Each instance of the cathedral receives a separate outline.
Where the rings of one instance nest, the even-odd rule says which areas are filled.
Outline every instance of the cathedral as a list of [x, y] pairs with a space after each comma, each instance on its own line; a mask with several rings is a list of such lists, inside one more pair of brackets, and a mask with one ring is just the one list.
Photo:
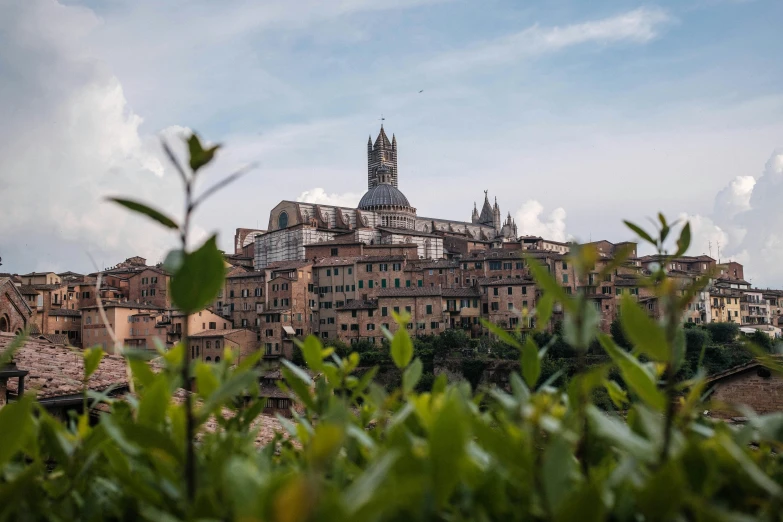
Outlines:
[[415, 244], [420, 259], [437, 259], [447, 257], [454, 248], [495, 247], [504, 242], [516, 240], [519, 232], [510, 212], [503, 223], [496, 197], [494, 205], [490, 204], [488, 192], [484, 191], [484, 201], [480, 214], [474, 201], [471, 222], [418, 216], [416, 209], [398, 187], [398, 143], [395, 135], [390, 141], [382, 125], [374, 142], [369, 137], [367, 145], [367, 189], [356, 209], [285, 200], [272, 208], [266, 232], [254, 235], [254, 266], [258, 271], [275, 262], [304, 260], [306, 245], [328, 241], [357, 242], [368, 244]]

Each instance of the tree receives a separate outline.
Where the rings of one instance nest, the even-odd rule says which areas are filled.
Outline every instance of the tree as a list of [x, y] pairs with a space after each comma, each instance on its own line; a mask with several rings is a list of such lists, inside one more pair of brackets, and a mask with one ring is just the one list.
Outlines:
[[711, 323], [707, 323], [705, 327], [710, 334], [713, 342], [721, 344], [726, 344], [734, 341], [739, 333], [739, 326], [737, 323], [729, 322], [715, 322]]

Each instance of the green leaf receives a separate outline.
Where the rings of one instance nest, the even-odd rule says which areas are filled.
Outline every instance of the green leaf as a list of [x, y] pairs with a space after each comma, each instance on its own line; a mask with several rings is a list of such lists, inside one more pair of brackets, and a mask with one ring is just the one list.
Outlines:
[[568, 297], [563, 288], [555, 279], [545, 266], [541, 264], [538, 260], [530, 256], [525, 256], [526, 263], [529, 268], [531, 273], [539, 286], [544, 290], [544, 294], [551, 294], [555, 302], [560, 302], [565, 307], [570, 307], [572, 300]]
[[163, 423], [167, 409], [170, 403], [171, 395], [168, 382], [165, 375], [158, 375], [152, 385], [146, 386], [143, 392], [139, 406], [138, 415], [138, 423], [152, 427], [156, 427]]
[[175, 305], [185, 313], [193, 313], [201, 310], [214, 301], [223, 285], [224, 277], [224, 262], [223, 257], [217, 247], [216, 236], [212, 235], [198, 250], [186, 255], [181, 268], [173, 277], [171, 281], [171, 293]]
[[629, 228], [641, 238], [653, 245], [657, 244], [655, 240], [646, 232], [640, 227], [629, 221], [624, 220], [624, 224]]
[[33, 417], [32, 407], [33, 401], [32, 395], [25, 395], [16, 402], [10, 403], [0, 407], [0, 451], [0, 471], [4, 467], [7, 462], [21, 449], [25, 441], [25, 436], [32, 423]]
[[678, 257], [684, 254], [687, 250], [690, 244], [691, 240], [691, 232], [690, 223], [687, 221], [681, 231], [679, 239], [677, 241], [677, 245], [678, 249], [674, 255], [674, 257]]
[[620, 348], [606, 334], [601, 334], [599, 337], [600, 342], [620, 370], [624, 381], [645, 403], [660, 411], [664, 409], [666, 404], [666, 400], [664, 396], [657, 387], [655, 380], [641, 364], [638, 360]]
[[310, 376], [307, 372], [300, 368], [296, 365], [289, 361], [284, 359], [282, 362], [284, 366], [289, 369], [293, 376], [295, 376], [305, 384], [308, 386], [312, 386], [313, 382]]
[[255, 372], [248, 371], [233, 374], [229, 379], [225, 381], [206, 399], [202, 408], [202, 418], [206, 418], [211, 413], [219, 406], [231, 399], [239, 395], [245, 390], [252, 386], [257, 385], [257, 376]]
[[96, 347], [85, 349], [83, 353], [84, 363], [84, 379], [86, 382], [98, 367], [104, 354], [104, 352], [101, 346], [96, 346]]
[[607, 379], [603, 382], [605, 387], [611, 400], [616, 407], [621, 410], [628, 404], [628, 400], [627, 393], [620, 387], [618, 383], [612, 380]]
[[668, 362], [671, 356], [664, 330], [638, 306], [630, 295], [625, 294], [622, 299], [620, 319], [625, 335], [639, 351], [654, 360], [660, 362]]
[[381, 494], [386, 495], [380, 487], [391, 471], [400, 456], [396, 451], [392, 450], [373, 462], [345, 491], [343, 495], [345, 505], [350, 512], [355, 513], [361, 509], [371, 501], [374, 495]]
[[542, 481], [546, 498], [550, 511], [554, 512], [558, 509], [569, 492], [573, 481], [572, 474], [576, 466], [576, 462], [573, 455], [573, 450], [563, 437], [555, 435], [546, 447], [543, 457], [542, 468]]
[[653, 445], [646, 439], [632, 431], [626, 423], [610, 416], [605, 412], [590, 404], [587, 409], [587, 417], [590, 422], [591, 430], [596, 436], [613, 444], [629, 453], [637, 460], [649, 463], [657, 461], [657, 454]]
[[406, 369], [403, 373], [402, 379], [403, 391], [406, 394], [410, 393], [415, 387], [421, 378], [423, 367], [421, 360], [417, 357]]
[[216, 145], [207, 149], [204, 149], [197, 134], [193, 133], [187, 141], [190, 156], [189, 163], [191, 168], [194, 173], [213, 160], [215, 153], [220, 146], [221, 145]]
[[530, 389], [535, 389], [535, 386], [540, 376], [541, 370], [541, 361], [540, 363], [538, 348], [530, 335], [528, 335], [521, 353], [521, 367], [524, 378], [527, 385]]
[[545, 329], [549, 323], [553, 311], [554, 299], [552, 293], [545, 293], [538, 301], [536, 305], [537, 323], [537, 329], [540, 331]]
[[740, 467], [750, 479], [772, 496], [780, 498], [783, 494], [783, 490], [780, 485], [763, 471], [744, 450], [735, 444], [730, 438], [728, 434], [724, 432], [718, 435], [718, 441], [723, 449], [738, 463]]
[[392, 358], [396, 366], [401, 369], [407, 367], [411, 360], [413, 355], [413, 345], [406, 328], [400, 326], [394, 336], [391, 345], [391, 352]]
[[121, 198], [115, 198], [111, 197], [107, 199], [112, 201], [133, 211], [147, 216], [168, 228], [174, 229], [178, 229], [179, 225], [172, 219], [161, 212], [146, 205], [132, 200]]
[[308, 367], [314, 371], [321, 371], [323, 367], [322, 348], [321, 343], [315, 335], [310, 335], [299, 345]]
[[219, 382], [213, 369], [213, 365], [204, 363], [197, 363], [195, 367], [195, 374], [198, 393], [203, 397], [208, 397], [212, 395], [219, 386]]
[[170, 251], [169, 251], [164, 261], [163, 266], [164, 270], [168, 271], [169, 273], [174, 274], [178, 272], [184, 262], [185, 258], [185, 252], [181, 249], [175, 249]]
[[126, 359], [131, 368], [132, 375], [141, 386], [146, 386], [152, 383], [154, 379], [154, 374], [150, 368], [148, 363], [142, 360], [136, 359]]
[[459, 471], [465, 454], [466, 444], [469, 439], [467, 421], [464, 415], [456, 393], [451, 393], [433, 421], [429, 436], [429, 442], [432, 471], [432, 483], [435, 490], [436, 501], [440, 507], [446, 505], [453, 491], [460, 479]]

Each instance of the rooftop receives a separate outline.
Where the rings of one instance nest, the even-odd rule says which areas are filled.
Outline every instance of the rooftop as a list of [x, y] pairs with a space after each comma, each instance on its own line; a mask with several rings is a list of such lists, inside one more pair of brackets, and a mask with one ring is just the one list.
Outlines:
[[416, 287], [394, 288], [383, 288], [379, 289], [377, 294], [379, 298], [388, 297], [414, 297], [437, 296], [442, 296], [442, 289], [439, 287], [432, 286], [434, 287]]
[[[81, 351], [39, 339], [28, 339], [14, 355], [14, 360], [18, 368], [29, 372], [24, 384], [27, 390], [36, 390], [38, 400], [78, 394], [82, 394], [83, 361]], [[98, 368], [89, 380], [88, 385], [91, 390], [102, 391], [113, 385], [117, 385], [123, 388], [127, 386], [126, 364], [123, 358], [115, 355], [105, 355]], [[0, 333], [0, 351], [4, 351], [14, 339], [13, 335]], [[9, 389], [13, 392], [17, 391], [17, 381], [13, 379], [8, 382]]]

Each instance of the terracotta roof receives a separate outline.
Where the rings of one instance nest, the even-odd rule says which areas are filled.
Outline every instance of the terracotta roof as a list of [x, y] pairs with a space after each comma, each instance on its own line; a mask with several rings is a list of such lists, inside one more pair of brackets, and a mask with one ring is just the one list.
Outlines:
[[35, 284], [31, 286], [37, 290], [56, 290], [61, 288], [68, 285], [64, 284]]
[[430, 269], [439, 268], [437, 269], [446, 268], [455, 268], [459, 267], [459, 263], [456, 261], [444, 259], [438, 259], [432, 260], [425, 261], [419, 264], [420, 269]]
[[[154, 305], [149, 304], [135, 303], [130, 301], [118, 302], [104, 302], [102, 303], [104, 308], [110, 308], [114, 307], [134, 309], [143, 310], [165, 310], [165, 308]], [[82, 310], [94, 309], [98, 309], [97, 303], [96, 305], [86, 306], [82, 307]]]
[[442, 288], [433, 286], [434, 287], [416, 287], [394, 288], [383, 288], [379, 289], [377, 294], [379, 298], [388, 297], [406, 297], [429, 296], [442, 296]]
[[508, 278], [495, 279], [489, 278], [478, 278], [479, 285], [484, 286], [503, 286], [526, 285], [531, 285], [535, 283], [532, 278]]
[[337, 308], [337, 310], [352, 310], [373, 309], [378, 309], [377, 301], [373, 301], [353, 300], [340, 307]]
[[210, 337], [223, 337], [223, 336], [245, 331], [249, 331], [250, 330], [243, 329], [238, 329], [211, 330], [207, 330], [189, 335], [189, 337], [193, 338]]
[[405, 255], [365, 255], [361, 256], [358, 262], [363, 263], [390, 262], [400, 261], [404, 261], [408, 259]]
[[[722, 379], [745, 371], [757, 367], [764, 365], [759, 360], [755, 359], [747, 363], [736, 366], [707, 377], [706, 383], [713, 383]], [[773, 355], [772, 357], [778, 362], [783, 362], [783, 358], [779, 355]]]
[[21, 294], [24, 295], [37, 295], [38, 291], [35, 289], [33, 285], [22, 285], [18, 287]]
[[48, 312], [50, 316], [64, 316], [77, 317], [81, 316], [81, 312], [79, 310], [67, 309], [52, 309]]
[[272, 263], [268, 265], [263, 269], [268, 270], [277, 270], [294, 269], [310, 265], [313, 263], [311, 261], [297, 260], [293, 260], [291, 261], [281, 261]]
[[232, 274], [226, 276], [226, 279], [237, 279], [242, 278], [265, 277], [265, 273], [262, 271], [248, 271], [244, 272], [240, 272]]
[[68, 338], [67, 334], [40, 334], [39, 337], [40, 340], [45, 340], [53, 344], [63, 345], [66, 346], [70, 344]]
[[481, 295], [480, 291], [474, 287], [470, 287], [468, 288], [446, 288], [442, 289], [442, 297], [480, 297]]
[[[81, 351], [44, 341], [29, 338], [14, 356], [14, 361], [19, 369], [30, 372], [25, 380], [25, 389], [36, 390], [38, 400], [73, 395], [82, 393], [83, 361]], [[123, 358], [115, 355], [105, 355], [95, 373], [91, 377], [88, 385], [91, 390], [102, 391], [113, 385], [117, 385], [121, 388], [127, 388], [126, 364]], [[0, 333], [0, 350], [4, 350], [15, 339], [13, 335]], [[16, 392], [17, 382], [13, 379], [8, 381], [8, 386], [11, 391]]]
[[352, 265], [360, 260], [363, 256], [351, 256], [349, 257], [335, 257], [321, 258], [314, 262], [314, 266], [317, 267], [344, 266], [348, 266]]

